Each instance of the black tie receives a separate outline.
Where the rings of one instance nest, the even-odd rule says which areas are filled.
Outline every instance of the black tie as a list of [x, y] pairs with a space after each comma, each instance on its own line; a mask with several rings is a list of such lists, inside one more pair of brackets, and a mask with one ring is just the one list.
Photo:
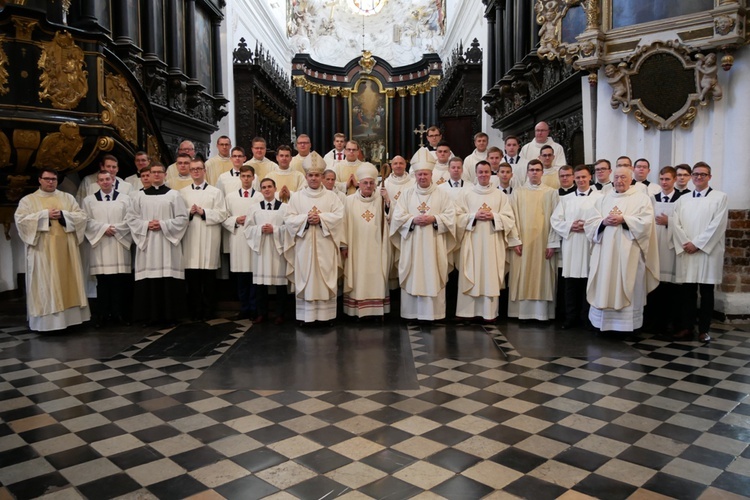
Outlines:
[[580, 192], [579, 191], [579, 196], [586, 196], [586, 193]]
[[669, 203], [669, 196], [664, 196], [663, 198], [663, 202], [665, 203]]
[[106, 201], [110, 201], [110, 195], [107, 194], [105, 197], [106, 199]]
[[700, 192], [696, 192], [695, 195], [696, 199], [697, 198], [701, 197], [701, 193]]
[[266, 202], [266, 209], [268, 210], [272, 210], [272, 206], [271, 202]]
[[512, 158], [509, 158], [509, 164], [514, 164], [514, 158], [510, 157]]

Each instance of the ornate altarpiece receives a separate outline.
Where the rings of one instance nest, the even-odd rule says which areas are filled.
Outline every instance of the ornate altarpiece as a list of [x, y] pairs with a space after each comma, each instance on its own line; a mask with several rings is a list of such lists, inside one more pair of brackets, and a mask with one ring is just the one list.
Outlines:
[[[335, 67], [316, 62], [307, 54], [297, 54], [292, 61], [292, 78], [296, 91], [297, 104], [294, 123], [296, 136], [303, 133], [311, 137], [313, 149], [323, 154], [331, 149], [335, 132], [342, 132], [348, 137], [358, 137], [365, 142], [365, 159], [379, 164], [383, 157], [392, 158], [396, 153], [409, 159], [420, 146], [420, 136], [413, 132], [422, 125], [426, 127], [437, 123], [436, 95], [442, 72], [442, 64], [437, 54], [427, 54], [417, 63], [396, 68], [365, 50], [361, 58], [352, 60], [343, 67]], [[362, 96], [369, 96], [363, 107]]]

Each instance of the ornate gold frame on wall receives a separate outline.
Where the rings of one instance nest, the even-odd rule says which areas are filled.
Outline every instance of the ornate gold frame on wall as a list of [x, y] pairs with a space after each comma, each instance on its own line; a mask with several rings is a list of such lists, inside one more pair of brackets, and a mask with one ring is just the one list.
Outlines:
[[[669, 23], [659, 20], [615, 29], [611, 28], [612, 0], [535, 0], [536, 21], [540, 26], [540, 43], [537, 54], [540, 58], [550, 60], [558, 59], [578, 70], [588, 71], [590, 85], [596, 87], [599, 69], [604, 68], [606, 78], [612, 89], [611, 105], [615, 109], [621, 107], [626, 114], [635, 109], [633, 116], [647, 129], [654, 123], [659, 130], [673, 129], [677, 124], [688, 129], [694, 120], [700, 105], [705, 106], [712, 100], [720, 100], [724, 93], [718, 81], [718, 67], [729, 72], [734, 62], [733, 52], [748, 44], [746, 0], [714, 0], [714, 9], [669, 19]], [[683, 68], [694, 71], [695, 92], [684, 92], [685, 104], [671, 116], [665, 117], [655, 113], [639, 99], [632, 99], [632, 85], [644, 63], [656, 54], [669, 54], [683, 61]], [[586, 17], [586, 26], [573, 43], [562, 43], [562, 22], [570, 9], [579, 6], [583, 9]], [[654, 35], [659, 35], [661, 41], [654, 41]]]

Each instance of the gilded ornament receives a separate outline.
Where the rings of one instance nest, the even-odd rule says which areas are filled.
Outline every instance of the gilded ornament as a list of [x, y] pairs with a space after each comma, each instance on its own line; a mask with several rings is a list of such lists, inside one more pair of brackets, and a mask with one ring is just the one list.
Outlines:
[[42, 54], [37, 65], [42, 71], [40, 78], [40, 89], [39, 95], [40, 103], [49, 98], [53, 107], [57, 109], [74, 109], [86, 95], [88, 91], [87, 71], [82, 68], [85, 66], [83, 50], [75, 44], [73, 37], [68, 32], [57, 32], [53, 40], [43, 44]]
[[152, 162], [155, 161], [161, 161], [161, 158], [159, 144], [157, 138], [154, 136], [149, 134], [147, 137], [147, 151], [148, 155]]
[[690, 106], [687, 111], [682, 117], [680, 121], [680, 126], [685, 129], [689, 129], [696, 117], [697, 113], [697, 108], [694, 106]]
[[41, 138], [39, 130], [33, 130], [15, 129], [12, 136], [13, 142], [13, 146], [16, 151], [16, 172], [23, 172], [27, 166], [31, 156], [39, 146]]
[[12, 19], [16, 29], [16, 38], [20, 40], [31, 40], [32, 33], [34, 29], [38, 23], [36, 20], [22, 17], [14, 16]]
[[340, 93], [342, 98], [349, 98], [351, 94], [351, 89], [342, 89], [344, 88], [340, 89]]
[[304, 87], [306, 84], [306, 78], [303, 76], [294, 76], [293, 78], [293, 82], [294, 86], [299, 87]]
[[560, 43], [558, 39], [559, 37], [561, 23], [570, 7], [564, 0], [537, 0], [534, 8], [537, 14], [536, 19], [537, 23], [541, 26], [539, 32], [539, 47], [537, 51], [538, 56], [551, 60], [557, 57], [557, 50]]
[[106, 74], [104, 79], [105, 83], [105, 96], [102, 97], [102, 103], [106, 109], [102, 113], [102, 121], [106, 124], [113, 124], [115, 128], [122, 136], [126, 140], [132, 144], [137, 146], [137, 124], [136, 103], [126, 79], [121, 75]]
[[643, 126], [647, 131], [650, 127], [649, 123], [647, 118], [641, 110], [637, 110], [634, 112], [634, 116], [637, 122]]
[[10, 142], [6, 134], [0, 131], [0, 167], [4, 167], [9, 165], [10, 161], [11, 153], [11, 147]]
[[372, 53], [368, 50], [362, 50], [362, 56], [359, 61], [359, 64], [361, 68], [363, 73], [370, 74], [372, 71], [376, 63], [375, 59], [372, 57]]
[[79, 133], [79, 128], [77, 124], [73, 122], [65, 122], [60, 125], [59, 132], [48, 134], [42, 141], [36, 156], [35, 167], [48, 167], [60, 171], [72, 170], [79, 166], [79, 162], [73, 160], [83, 146], [83, 139]]
[[7, 68], [9, 61], [7, 56], [2, 47], [2, 43], [6, 40], [4, 36], [0, 36], [0, 95], [4, 95], [8, 93], [10, 89], [7, 85], [8, 81], [9, 74]]
[[15, 203], [23, 197], [25, 187], [30, 179], [30, 177], [25, 175], [8, 175], [7, 178], [8, 186], [6, 192], [7, 200]]

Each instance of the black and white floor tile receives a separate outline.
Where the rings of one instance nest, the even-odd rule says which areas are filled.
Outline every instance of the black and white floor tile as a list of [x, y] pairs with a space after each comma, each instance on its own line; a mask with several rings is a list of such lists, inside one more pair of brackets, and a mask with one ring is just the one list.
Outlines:
[[[17, 318], [0, 317], [0, 498], [236, 498], [313, 499], [418, 498], [422, 499], [525, 498], [740, 498], [750, 496], [750, 332], [741, 327], [715, 325], [713, 343], [673, 342], [646, 333], [630, 339], [594, 337], [590, 332], [561, 333], [548, 326], [441, 324], [406, 324], [392, 318], [382, 325], [341, 320], [332, 327], [302, 329], [217, 320], [184, 328], [194, 347], [176, 351], [167, 331], [151, 332], [132, 327], [98, 332], [86, 327], [52, 335], [31, 334]], [[539, 337], [534, 356], [525, 356], [519, 339], [525, 332]], [[570, 342], [580, 343], [582, 356], [555, 356], [570, 349]], [[264, 377], [263, 360], [269, 358], [268, 377]], [[86, 349], [77, 349], [82, 338], [90, 342]], [[266, 351], [252, 356], [255, 344]], [[267, 354], [281, 348], [284, 356]]]

